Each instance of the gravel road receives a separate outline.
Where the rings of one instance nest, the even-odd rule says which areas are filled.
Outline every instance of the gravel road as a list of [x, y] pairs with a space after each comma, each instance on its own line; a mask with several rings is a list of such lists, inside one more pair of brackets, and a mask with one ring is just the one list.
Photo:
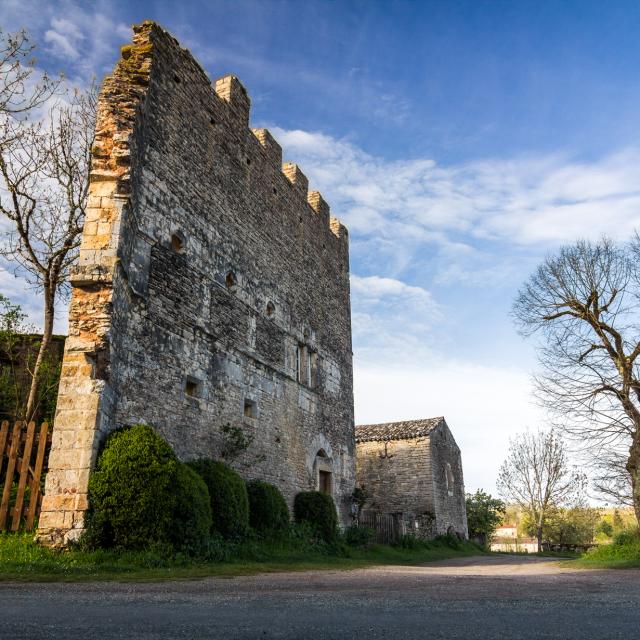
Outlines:
[[315, 572], [268, 574], [246, 577], [158, 583], [0, 584], [0, 638], [47, 640], [53, 638], [96, 638], [100, 640], [135, 638], [146, 640], [194, 638], [247, 639], [345, 639], [352, 638], [513, 640], [520, 639], [640, 639], [640, 571], [577, 570], [547, 559], [506, 556], [487, 556], [444, 561], [419, 567], [384, 567], [342, 572]]

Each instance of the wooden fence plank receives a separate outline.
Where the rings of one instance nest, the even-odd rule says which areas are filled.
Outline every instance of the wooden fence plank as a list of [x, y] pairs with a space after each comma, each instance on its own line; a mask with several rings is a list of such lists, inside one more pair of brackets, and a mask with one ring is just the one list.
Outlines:
[[26, 526], [27, 530], [31, 530], [34, 526], [35, 522], [35, 517], [40, 505], [41, 501], [40, 481], [44, 463], [48, 437], [49, 424], [45, 422], [41, 425], [39, 437], [37, 456], [31, 484], [31, 493], [27, 517]]
[[26, 489], [35, 430], [35, 424], [32, 420], [28, 425], [22, 458], [22, 463], [20, 471], [17, 494], [13, 511], [13, 515], [11, 527], [12, 532], [19, 529], [23, 506], [25, 489]]
[[8, 432], [9, 426], [9, 422], [5, 420], [1, 422], [0, 429], [0, 473], [1, 475], [4, 460], [5, 448], [7, 441]]
[[13, 478], [21, 435], [21, 428], [22, 424], [19, 421], [15, 423], [12, 435], [11, 447], [9, 453], [9, 457], [2, 500], [0, 504], [0, 531], [4, 530], [7, 518], [7, 514], [10, 500], [10, 495], [13, 482]]

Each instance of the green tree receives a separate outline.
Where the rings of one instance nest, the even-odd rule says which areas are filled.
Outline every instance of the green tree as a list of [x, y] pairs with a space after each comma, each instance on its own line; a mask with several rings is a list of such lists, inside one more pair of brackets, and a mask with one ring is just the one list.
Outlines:
[[[578, 505], [568, 508], [553, 508], [547, 516], [543, 530], [543, 536], [544, 540], [553, 544], [578, 545], [589, 544], [593, 542], [600, 519], [600, 513], [598, 509], [583, 505]], [[530, 533], [535, 534], [536, 527], [532, 525]]]
[[618, 532], [625, 528], [625, 524], [623, 519], [618, 509], [614, 509], [612, 524], [613, 526], [614, 532]]
[[506, 505], [502, 500], [494, 498], [489, 494], [480, 489], [473, 494], [466, 494], [466, 508], [469, 536], [473, 538], [481, 538], [484, 543], [488, 543], [494, 535], [495, 531], [502, 521], [506, 512]]

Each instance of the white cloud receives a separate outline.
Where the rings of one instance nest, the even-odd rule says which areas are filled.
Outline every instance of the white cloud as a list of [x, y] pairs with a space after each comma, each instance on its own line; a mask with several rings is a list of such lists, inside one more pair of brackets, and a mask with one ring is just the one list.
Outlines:
[[384, 278], [377, 276], [362, 277], [351, 274], [351, 292], [361, 303], [378, 304], [389, 298], [402, 298], [404, 302], [431, 312], [435, 312], [436, 305], [431, 294], [423, 288], [409, 285], [396, 279]]
[[606, 233], [615, 237], [626, 237], [640, 222], [640, 149], [630, 149], [587, 163], [577, 163], [562, 155], [483, 160], [442, 167], [429, 158], [389, 161], [370, 155], [347, 140], [332, 139], [324, 134], [274, 128], [274, 132], [289, 157], [299, 163], [353, 233], [361, 237], [374, 236], [391, 241], [397, 251], [404, 252], [425, 241], [438, 243], [462, 236], [471, 244], [485, 240], [513, 243], [520, 246], [556, 244], [584, 236], [596, 237]]
[[119, 45], [130, 41], [132, 33], [129, 27], [113, 18], [117, 13], [110, 1], [104, 0], [98, 6], [73, 0], [64, 0], [55, 3], [43, 0], [32, 0], [28, 2], [13, 1], [5, 2], [0, 10], [0, 19], [7, 30], [11, 31], [19, 29], [27, 25], [33, 42], [41, 44], [36, 50], [36, 57], [43, 59], [45, 53], [54, 61], [47, 66], [55, 70], [57, 65], [74, 84], [84, 85], [95, 75], [99, 81], [106, 72], [110, 71], [118, 55]]

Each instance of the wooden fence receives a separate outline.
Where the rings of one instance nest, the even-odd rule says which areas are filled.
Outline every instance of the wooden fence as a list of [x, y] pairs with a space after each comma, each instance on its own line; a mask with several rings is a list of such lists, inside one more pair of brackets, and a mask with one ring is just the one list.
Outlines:
[[3, 421], [0, 425], [0, 488], [1, 492], [0, 509], [0, 532], [6, 530], [16, 531], [21, 528], [32, 530], [37, 523], [37, 519], [42, 499], [41, 480], [51, 442], [51, 437], [48, 423], [44, 423], [37, 429], [35, 423], [16, 422], [11, 429], [9, 421]]

